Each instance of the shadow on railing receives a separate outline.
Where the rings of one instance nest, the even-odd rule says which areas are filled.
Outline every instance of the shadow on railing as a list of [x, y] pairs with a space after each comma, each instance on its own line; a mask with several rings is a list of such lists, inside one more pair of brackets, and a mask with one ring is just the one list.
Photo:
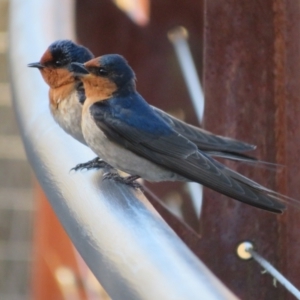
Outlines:
[[145, 197], [140, 193], [135, 193], [125, 186], [108, 181], [101, 182], [101, 172], [69, 173], [70, 169], [80, 162], [87, 161], [95, 156], [91, 151], [65, 134], [53, 121], [48, 108], [47, 89], [38, 72], [30, 72], [26, 64], [37, 60], [52, 41], [63, 38], [74, 39], [74, 3], [70, 0], [11, 0], [10, 19], [10, 68], [15, 110], [29, 161], [53, 208], [74, 244], [87, 264], [109, 294], [114, 299], [237, 299], [195, 256], [160, 217]]

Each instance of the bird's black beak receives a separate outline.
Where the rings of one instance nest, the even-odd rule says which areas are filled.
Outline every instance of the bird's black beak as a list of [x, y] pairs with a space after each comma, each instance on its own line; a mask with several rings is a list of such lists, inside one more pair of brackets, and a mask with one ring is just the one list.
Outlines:
[[69, 71], [73, 72], [75, 76], [81, 77], [86, 75], [90, 73], [89, 72], [85, 67], [83, 64], [75, 62], [74, 62], [70, 64]]
[[44, 68], [44, 65], [40, 64], [42, 63], [37, 62], [35, 63], [31, 63], [26, 66], [40, 69]]

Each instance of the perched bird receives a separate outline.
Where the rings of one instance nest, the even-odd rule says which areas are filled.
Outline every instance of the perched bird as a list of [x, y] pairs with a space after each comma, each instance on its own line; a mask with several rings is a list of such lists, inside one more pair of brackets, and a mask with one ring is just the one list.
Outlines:
[[71, 64], [74, 75], [80, 77], [84, 85], [86, 97], [83, 105], [82, 120], [82, 130], [87, 145], [108, 164], [131, 175], [123, 180], [128, 183], [140, 177], [149, 181], [173, 181], [177, 180], [198, 182], [210, 188], [247, 204], [277, 213], [282, 212], [286, 206], [280, 202], [286, 197], [268, 189], [232, 170], [223, 165], [204, 152], [200, 150], [192, 136], [184, 135], [165, 114], [149, 105], [136, 90], [135, 79], [135, 74], [122, 55], [112, 54], [90, 60], [84, 64], [76, 63]]
[[[95, 56], [87, 48], [76, 44], [70, 40], [59, 40], [54, 42], [50, 45], [42, 56], [39, 62], [28, 64], [28, 67], [33, 67], [39, 69], [44, 80], [49, 86], [49, 98], [50, 110], [54, 119], [64, 131], [80, 142], [86, 144], [82, 133], [81, 126], [82, 103], [84, 102], [85, 96], [82, 82], [69, 70], [70, 64], [73, 62], [83, 63], [93, 58]], [[91, 167], [103, 167], [103, 162], [98, 157], [87, 163], [85, 163]], [[86, 164], [81, 164], [75, 167], [81, 168]]]
[[[51, 44], [45, 52], [39, 62], [29, 64], [28, 67], [34, 67], [39, 69], [45, 81], [50, 87], [49, 94], [50, 110], [55, 120], [63, 130], [80, 142], [86, 145], [81, 129], [81, 120], [82, 104], [85, 99], [85, 95], [82, 82], [70, 71], [70, 63], [75, 62], [83, 63], [95, 57], [90, 50], [69, 40], [58, 40]], [[161, 110], [152, 106], [153, 110], [157, 113], [172, 127], [177, 131], [192, 141], [202, 150], [211, 155], [235, 160], [239, 160], [251, 162], [256, 162], [256, 159], [245, 154], [245, 152], [255, 149], [255, 146], [236, 140], [216, 135], [197, 127], [190, 125], [175, 118]], [[101, 159], [97, 158], [89, 162], [77, 165], [74, 169], [76, 170], [85, 168], [89, 169], [103, 167], [104, 163]]]
[[49, 98], [50, 110], [55, 120], [63, 130], [79, 141], [85, 144], [85, 141], [81, 129], [81, 121], [82, 103], [84, 102], [85, 98], [82, 82], [69, 71], [69, 67], [72, 62], [76, 62], [83, 63], [93, 58], [93, 54], [85, 47], [77, 45], [69, 40], [58, 40], [50, 45], [41, 58], [39, 62], [27, 64], [29, 67], [33, 67], [39, 69], [44, 80], [49, 86]]

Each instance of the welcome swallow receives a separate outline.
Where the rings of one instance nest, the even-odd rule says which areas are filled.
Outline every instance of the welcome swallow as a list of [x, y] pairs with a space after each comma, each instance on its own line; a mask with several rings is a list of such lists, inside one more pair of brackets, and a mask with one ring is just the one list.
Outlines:
[[[82, 120], [82, 127], [83, 135], [88, 146], [108, 164], [127, 173], [131, 174], [130, 181], [140, 177], [150, 181], [172, 181], [176, 180], [197, 182], [214, 190], [247, 204], [273, 212], [280, 213], [285, 209], [285, 205], [280, 201], [284, 201], [287, 197], [266, 188], [227, 167], [214, 159], [199, 147], [195, 141], [194, 136], [185, 135], [181, 128], [176, 126], [165, 114], [149, 105], [137, 91], [135, 81], [135, 74], [122, 55], [112, 54], [90, 60], [84, 64], [72, 63], [71, 68], [76, 76], [80, 77], [84, 85], [86, 97], [83, 105]], [[189, 125], [179, 124], [185, 128], [190, 128]]]

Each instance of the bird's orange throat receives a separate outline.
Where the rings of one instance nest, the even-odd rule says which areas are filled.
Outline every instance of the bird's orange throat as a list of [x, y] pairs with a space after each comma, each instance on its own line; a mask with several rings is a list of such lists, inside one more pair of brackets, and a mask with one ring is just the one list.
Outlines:
[[70, 96], [75, 90], [76, 87], [75, 82], [68, 83], [60, 86], [56, 88], [50, 88], [49, 93], [50, 106], [55, 110], [59, 108], [59, 104]]
[[75, 79], [72, 73], [70, 73], [67, 69], [59, 68], [50, 68], [46, 67], [42, 69], [40, 69], [42, 76], [45, 81], [50, 87], [51, 88], [58, 88], [64, 85], [75, 82]]
[[94, 103], [95, 102], [102, 101], [112, 97], [113, 93], [117, 91], [117, 87], [115, 83], [106, 78], [94, 76], [94, 75], [89, 74], [89, 75], [83, 77], [82, 80], [84, 86], [86, 97], [90, 104]]
[[56, 68], [44, 67], [46, 68], [40, 69], [42, 76], [47, 84], [48, 84], [50, 88], [49, 93], [49, 98], [52, 109], [58, 109], [59, 103], [68, 97], [75, 89], [75, 84], [76, 82], [74, 76], [66, 69], [60, 68]]

